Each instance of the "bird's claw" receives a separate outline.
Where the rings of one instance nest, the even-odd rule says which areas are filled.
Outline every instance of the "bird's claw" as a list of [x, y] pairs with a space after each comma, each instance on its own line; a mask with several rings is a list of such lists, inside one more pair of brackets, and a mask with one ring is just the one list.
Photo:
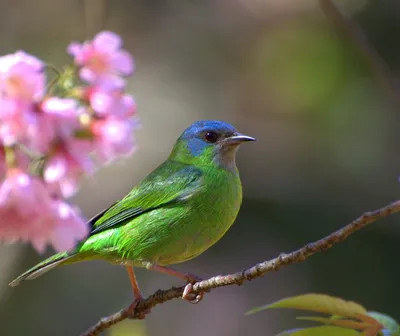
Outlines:
[[204, 296], [204, 292], [201, 292], [197, 294], [191, 292], [193, 288], [193, 284], [192, 283], [188, 283], [185, 287], [182, 297], [185, 300], [192, 304], [196, 304], [200, 302], [203, 298]]
[[127, 312], [128, 318], [137, 319], [141, 320], [145, 319], [146, 315], [147, 315], [150, 313], [151, 309], [149, 308], [143, 309], [145, 310], [137, 311], [137, 309], [138, 305], [144, 301], [143, 297], [137, 297], [128, 308]]
[[195, 284], [193, 283], [203, 281], [203, 278], [197, 276], [191, 273], [185, 273], [185, 279], [190, 283]]

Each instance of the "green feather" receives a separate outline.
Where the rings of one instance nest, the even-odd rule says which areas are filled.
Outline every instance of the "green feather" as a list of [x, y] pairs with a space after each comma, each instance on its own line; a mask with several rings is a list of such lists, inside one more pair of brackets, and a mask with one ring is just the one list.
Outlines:
[[135, 188], [125, 197], [107, 210], [93, 222], [93, 228], [91, 234], [94, 234], [110, 228], [122, 225], [140, 215], [146, 212], [158, 209], [162, 207], [170, 206], [183, 201], [195, 193], [196, 189], [200, 186], [199, 182], [201, 178], [202, 172], [197, 168], [180, 163], [166, 161], [157, 169]]

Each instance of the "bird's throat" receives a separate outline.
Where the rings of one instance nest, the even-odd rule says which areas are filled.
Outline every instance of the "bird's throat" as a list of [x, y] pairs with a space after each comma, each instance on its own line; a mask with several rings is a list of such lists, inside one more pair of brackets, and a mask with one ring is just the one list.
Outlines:
[[236, 153], [238, 149], [238, 146], [228, 146], [230, 147], [223, 148], [218, 151], [214, 157], [213, 162], [220, 168], [222, 168], [230, 171], [235, 172], [237, 171], [236, 162]]

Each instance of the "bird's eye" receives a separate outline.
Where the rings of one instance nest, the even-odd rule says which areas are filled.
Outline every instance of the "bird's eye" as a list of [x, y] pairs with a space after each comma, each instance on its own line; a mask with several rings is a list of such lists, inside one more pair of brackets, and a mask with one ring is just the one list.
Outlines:
[[214, 143], [218, 140], [218, 134], [214, 132], [207, 132], [204, 137], [207, 142]]

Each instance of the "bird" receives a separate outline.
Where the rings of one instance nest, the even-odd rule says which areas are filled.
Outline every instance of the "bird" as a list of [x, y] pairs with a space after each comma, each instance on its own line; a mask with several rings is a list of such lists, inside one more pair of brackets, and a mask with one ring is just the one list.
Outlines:
[[187, 127], [176, 142], [168, 158], [138, 184], [124, 197], [89, 220], [90, 232], [86, 238], [79, 242], [73, 251], [58, 253], [31, 268], [11, 282], [10, 286], [15, 287], [25, 280], [32, 280], [56, 267], [98, 259], [126, 267], [136, 303], [143, 299], [133, 267], [141, 267], [178, 277], [187, 282], [182, 298], [192, 303], [198, 303], [203, 297], [204, 292], [195, 295], [191, 292], [193, 283], [202, 280], [198, 276], [168, 267], [197, 257], [221, 239], [235, 221], [242, 203], [242, 186], [235, 159], [237, 150], [242, 143], [256, 141], [253, 137], [240, 133], [229, 123], [217, 120], [200, 120]]

